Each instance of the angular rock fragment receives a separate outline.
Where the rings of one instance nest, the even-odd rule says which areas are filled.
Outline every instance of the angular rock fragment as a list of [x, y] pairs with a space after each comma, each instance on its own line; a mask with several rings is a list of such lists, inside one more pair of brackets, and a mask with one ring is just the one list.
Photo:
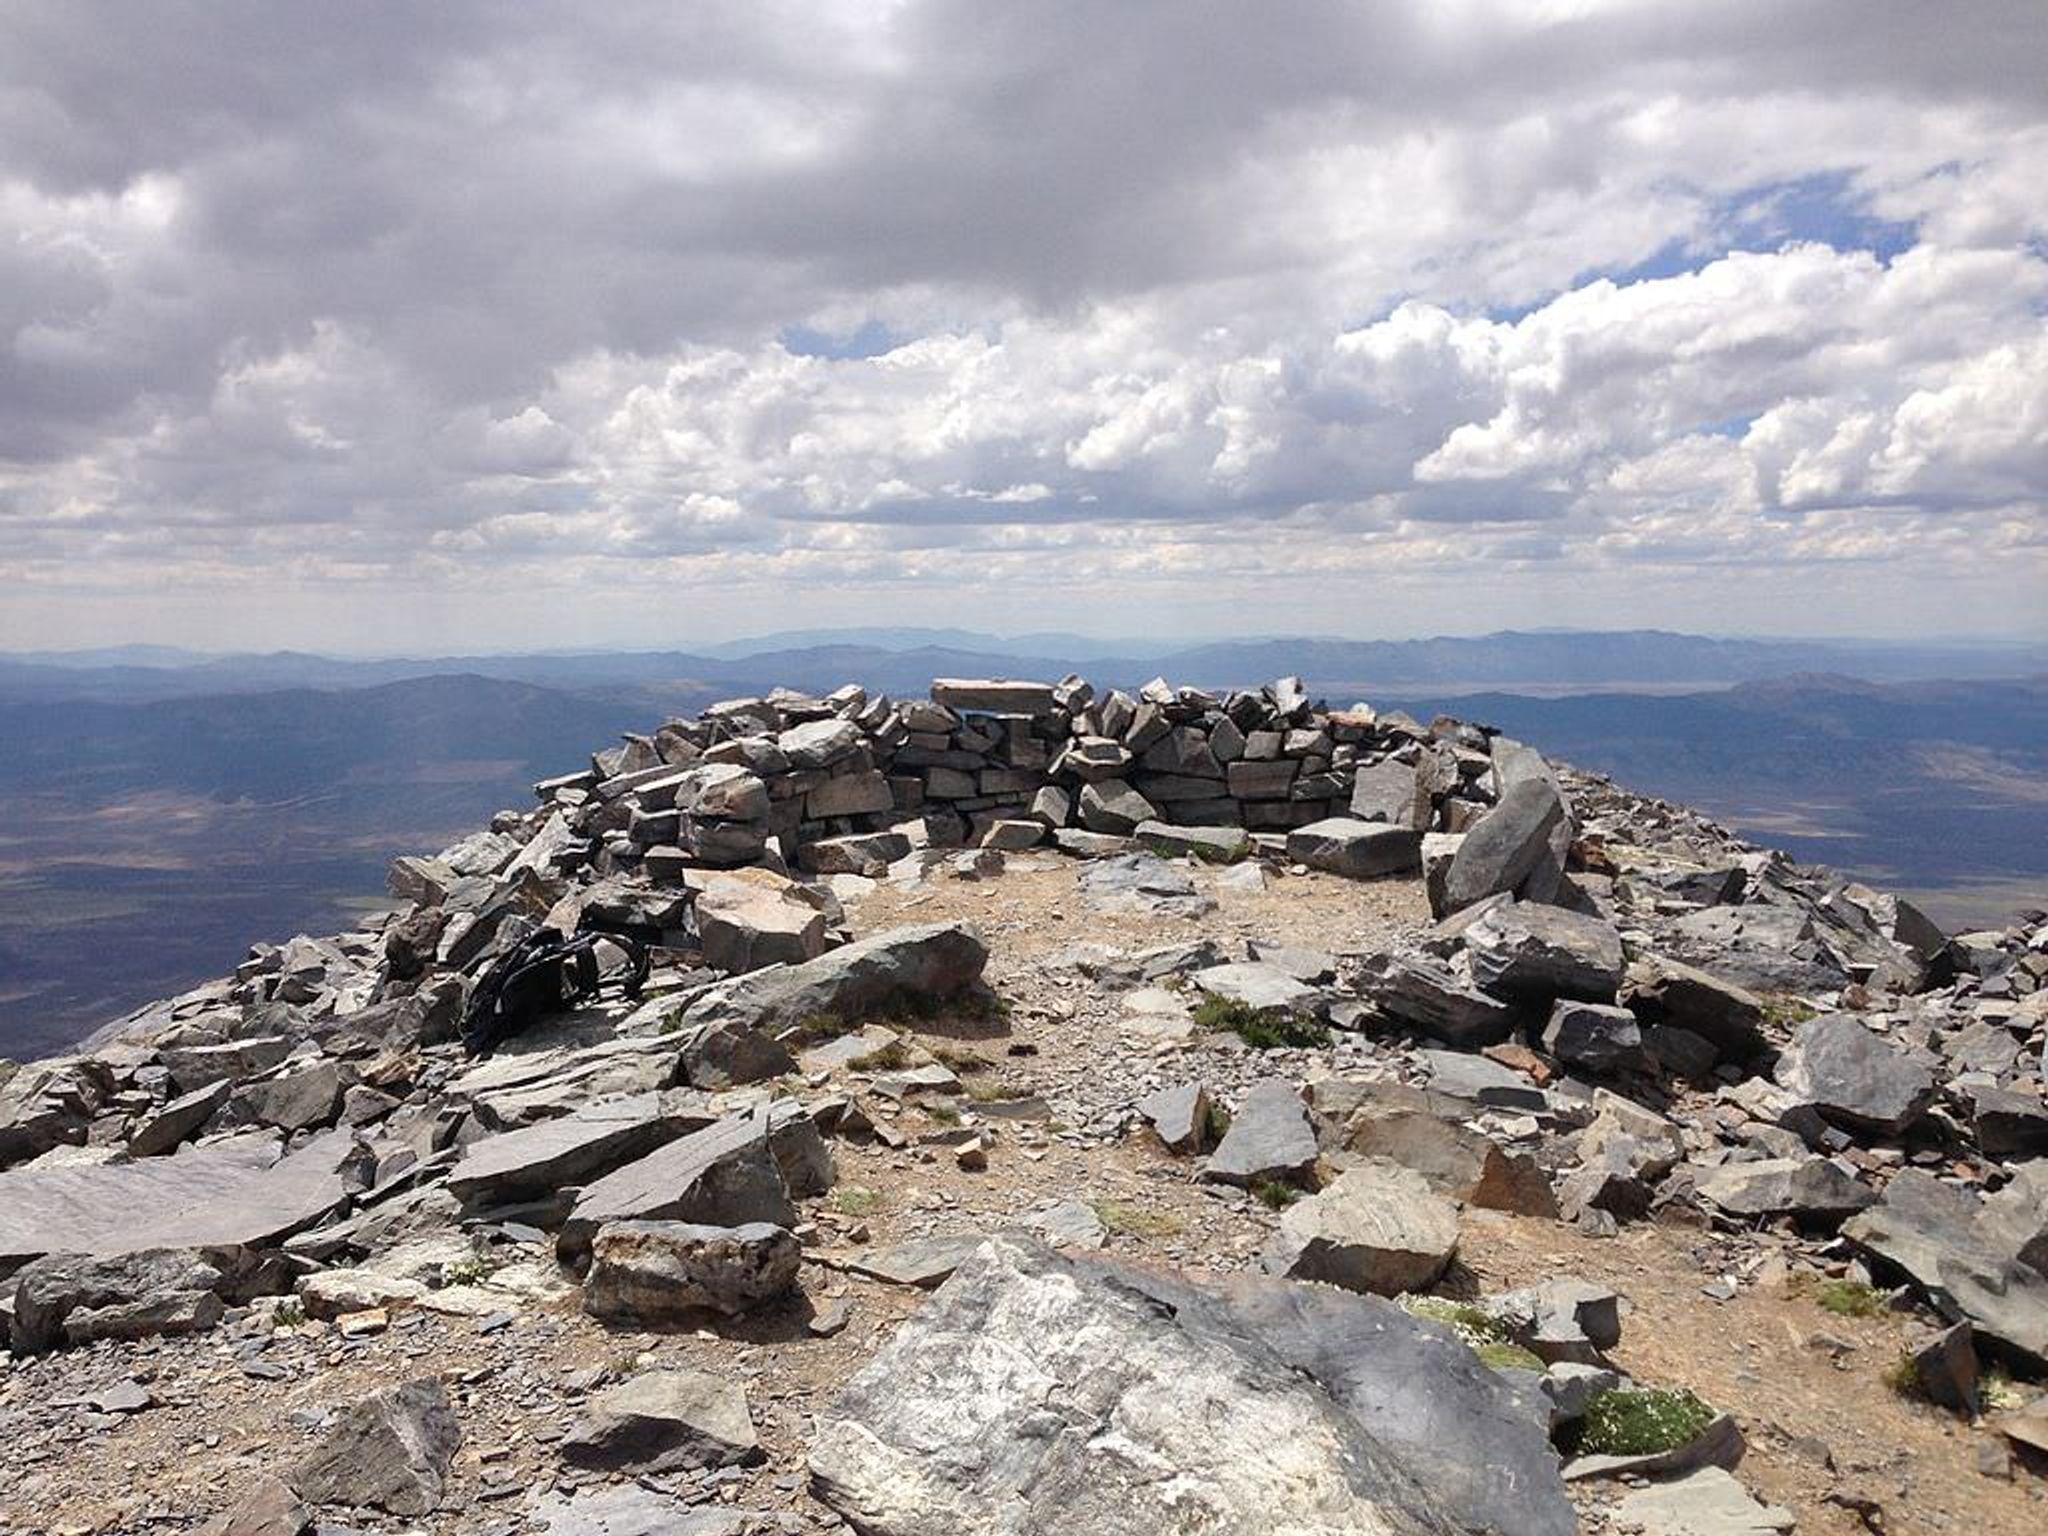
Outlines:
[[4, 1284], [12, 1295], [11, 1347], [22, 1355], [103, 1339], [130, 1339], [191, 1333], [212, 1327], [224, 1313], [222, 1268], [195, 1251], [158, 1249], [101, 1257], [70, 1254], [53, 1254], [29, 1264]]
[[1211, 1101], [1205, 1088], [1198, 1082], [1160, 1090], [1137, 1101], [1135, 1108], [1152, 1132], [1169, 1151], [1185, 1154], [1199, 1154], [1208, 1144], [1212, 1111]]
[[1503, 998], [1549, 1003], [1560, 998], [1596, 1003], [1612, 1002], [1627, 964], [1618, 931], [1605, 920], [1555, 906], [1509, 901], [1488, 909], [1462, 933], [1477, 986]]
[[889, 930], [797, 965], [774, 967], [746, 974], [687, 1007], [680, 1021], [685, 1032], [709, 1026], [734, 1025], [770, 1036], [823, 1015], [852, 1023], [907, 1002], [923, 1007], [969, 992], [980, 980], [989, 952], [974, 929], [961, 923], [937, 923]]
[[1215, 910], [1215, 900], [1200, 891], [1186, 874], [1152, 854], [1142, 852], [1095, 860], [1084, 869], [1078, 879], [1084, 902], [1092, 910], [1103, 913], [1194, 918]]
[[1320, 820], [1287, 833], [1287, 857], [1292, 861], [1349, 878], [1362, 879], [1417, 871], [1420, 866], [1420, 836], [1413, 828], [1341, 817]]
[[1555, 1003], [1542, 1037], [1543, 1048], [1566, 1063], [1595, 1072], [1609, 1072], [1646, 1067], [1650, 1060], [1643, 1044], [1643, 1036], [1634, 1014], [1626, 1008], [1566, 1000]]
[[1303, 1179], [1314, 1167], [1318, 1154], [1317, 1142], [1298, 1093], [1289, 1083], [1268, 1079], [1249, 1088], [1235, 1109], [1229, 1128], [1200, 1175], [1205, 1181], [1246, 1186], [1269, 1180], [1293, 1182]]
[[1889, 1044], [1851, 1015], [1836, 1012], [1801, 1023], [1791, 1047], [1780, 1056], [1775, 1076], [1781, 1086], [1812, 1105], [1829, 1121], [1856, 1130], [1896, 1136], [1921, 1117], [1933, 1099], [1935, 1088], [1929, 1068]]
[[764, 1460], [742, 1385], [698, 1370], [666, 1369], [646, 1372], [593, 1395], [580, 1418], [559, 1443], [564, 1459], [572, 1465], [608, 1471], [667, 1473], [756, 1464]]
[[757, 1222], [729, 1228], [666, 1221], [623, 1221], [600, 1226], [592, 1241], [592, 1264], [584, 1285], [583, 1308], [588, 1314], [608, 1323], [638, 1327], [662, 1326], [692, 1322], [708, 1312], [735, 1317], [785, 1296], [796, 1286], [802, 1248], [786, 1227]]
[[1747, 1219], [1783, 1215], [1820, 1223], [1832, 1223], [1876, 1203], [1878, 1194], [1830, 1159], [1807, 1157], [1728, 1162], [1700, 1174], [1695, 1186], [1700, 1196], [1731, 1216]]
[[1518, 782], [1505, 791], [1498, 802], [1466, 834], [1445, 877], [1443, 896], [1445, 912], [1455, 912], [1493, 895], [1515, 892], [1545, 859], [1552, 831], [1565, 820], [1565, 807], [1554, 783], [1538, 776]]
[[1269, 1274], [1336, 1285], [1349, 1290], [1388, 1296], [1428, 1290], [1443, 1275], [1456, 1251], [1459, 1235], [1458, 1212], [1451, 1202], [1432, 1192], [1420, 1175], [1387, 1163], [1369, 1163], [1350, 1169], [1316, 1195], [1292, 1204], [1282, 1214], [1278, 1230], [1262, 1252], [1261, 1265]]
[[461, 1430], [444, 1386], [438, 1378], [422, 1378], [370, 1395], [346, 1407], [323, 1433], [320, 1445], [295, 1468], [288, 1480], [302, 1497], [313, 1503], [381, 1509], [398, 1516], [423, 1516], [440, 1505], [455, 1452], [461, 1444]]

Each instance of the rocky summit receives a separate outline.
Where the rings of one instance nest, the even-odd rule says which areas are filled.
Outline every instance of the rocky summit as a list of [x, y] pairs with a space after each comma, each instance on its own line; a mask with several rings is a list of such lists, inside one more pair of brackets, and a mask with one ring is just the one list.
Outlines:
[[[0, 1069], [0, 1532], [304, 1536], [307, 1532], [988, 1536], [1570, 1536], [1570, 1532], [2039, 1532], [2048, 1521], [2048, 919], [1948, 935], [1906, 901], [1745, 843], [1698, 815], [1575, 771], [1481, 725], [1316, 703], [1296, 679], [1220, 694], [1154, 682], [1131, 694], [1065, 680], [941, 679], [920, 699], [841, 690], [729, 700], [601, 750], [468, 838], [391, 866], [392, 908], [351, 932], [255, 946], [230, 974], [107, 1025], [70, 1055]], [[541, 969], [493, 1050], [471, 1055], [462, 1028], [547, 931], [580, 942], [588, 972]]]

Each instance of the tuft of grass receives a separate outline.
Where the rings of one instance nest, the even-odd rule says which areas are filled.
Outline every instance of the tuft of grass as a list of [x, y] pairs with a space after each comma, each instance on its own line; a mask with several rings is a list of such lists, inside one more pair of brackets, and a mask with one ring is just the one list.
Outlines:
[[1252, 1184], [1252, 1192], [1261, 1204], [1275, 1211], [1283, 1210], [1303, 1198], [1302, 1191], [1282, 1181], [1274, 1179], [1261, 1179]]
[[977, 1078], [969, 1077], [964, 1086], [967, 1097], [975, 1103], [992, 1103], [1031, 1097], [1028, 1090], [999, 1078]]
[[270, 1315], [271, 1327], [278, 1330], [297, 1328], [306, 1322], [306, 1314], [302, 1303], [296, 1296], [279, 1302]]
[[1862, 1319], [1880, 1316], [1887, 1310], [1886, 1294], [1868, 1285], [1847, 1279], [1835, 1279], [1823, 1283], [1816, 1294], [1816, 1304], [1823, 1310], [1837, 1316]]
[[1232, 1120], [1230, 1113], [1224, 1106], [1212, 1100], [1208, 1106], [1205, 1124], [1206, 1140], [1212, 1146], [1220, 1143], [1229, 1130]]
[[957, 1125], [961, 1123], [962, 1116], [960, 1110], [954, 1105], [943, 1102], [934, 1102], [924, 1105], [924, 1113], [932, 1120], [945, 1125]]
[[1195, 1025], [1202, 1030], [1233, 1033], [1254, 1049], [1327, 1047], [1333, 1042], [1329, 1027], [1310, 1016], [1284, 1008], [1255, 1008], [1241, 1000], [1210, 996], [1196, 1006], [1192, 1015]]
[[783, 1037], [785, 1042], [798, 1049], [822, 1044], [850, 1033], [857, 1027], [855, 1022], [831, 1012], [821, 1012], [806, 1016]]
[[1543, 1373], [1546, 1368], [1541, 1358], [1525, 1348], [1508, 1342], [1490, 1342], [1475, 1346], [1475, 1353], [1481, 1363], [1495, 1370], [1521, 1370]]
[[1763, 1000], [1763, 1016], [1766, 1023], [1781, 1030], [1787, 1030], [1818, 1016], [1818, 1011], [1802, 999], [1786, 994], [1769, 994]]
[[880, 1208], [883, 1202], [878, 1192], [862, 1186], [848, 1185], [833, 1189], [826, 1199], [826, 1205], [836, 1213], [856, 1218], [870, 1215]]
[[897, 1071], [907, 1069], [913, 1064], [910, 1049], [902, 1040], [895, 1040], [883, 1046], [854, 1058], [848, 1064], [852, 1070], [864, 1072]]
[[942, 1043], [927, 1044], [926, 1050], [933, 1058], [957, 1074], [964, 1077], [987, 1071], [994, 1065], [989, 1059], [975, 1052], [964, 1050]]
[[2000, 1367], [1994, 1366], [1983, 1371], [1978, 1380], [1978, 1395], [1981, 1408], [1986, 1415], [2017, 1410], [2025, 1406], [2028, 1399], [2028, 1392], [2016, 1384], [2008, 1373]]
[[1111, 1199], [1101, 1199], [1092, 1203], [1092, 1208], [1106, 1230], [1131, 1236], [1164, 1238], [1177, 1235], [1184, 1229], [1180, 1218], [1171, 1213], [1154, 1211]]
[[1909, 1353], [1901, 1351], [1882, 1374], [1883, 1383], [1895, 1393], [1903, 1397], [1915, 1400], [1923, 1400], [1924, 1394], [1918, 1372]]
[[1581, 1426], [1577, 1449], [1579, 1453], [1628, 1456], [1657, 1454], [1682, 1447], [1697, 1438], [1717, 1416], [1713, 1408], [1686, 1389], [1617, 1389], [1597, 1394], [1590, 1403]]

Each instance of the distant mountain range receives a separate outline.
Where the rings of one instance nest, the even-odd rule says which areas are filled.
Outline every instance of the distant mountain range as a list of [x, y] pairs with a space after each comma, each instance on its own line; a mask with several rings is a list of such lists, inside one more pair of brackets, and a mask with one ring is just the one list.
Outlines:
[[1243, 685], [1294, 672], [1331, 697], [1417, 688], [1485, 689], [1648, 688], [1716, 686], [1804, 673], [1841, 673], [1872, 680], [2003, 677], [2048, 671], [2048, 646], [1918, 646], [1705, 637], [1657, 631], [1529, 631], [1398, 641], [1255, 637], [1164, 650], [1063, 634], [1004, 638], [955, 630], [828, 630], [785, 633], [691, 651], [596, 652], [355, 660], [295, 652], [207, 656], [147, 647], [98, 652], [0, 654], [0, 698], [87, 698], [118, 702], [296, 688], [350, 689], [436, 675], [463, 674], [570, 689], [664, 687], [679, 691], [752, 692], [778, 686], [825, 690], [851, 677], [888, 691], [922, 690], [934, 675], [1055, 676], [1077, 670], [1103, 684], [1133, 686], [1156, 674], [1199, 686]]
[[[384, 865], [398, 852], [431, 850], [528, 798], [532, 780], [578, 767], [594, 748], [720, 698], [781, 685], [821, 691], [851, 680], [902, 694], [923, 693], [933, 675], [1057, 676], [1070, 663], [947, 647], [814, 644], [734, 658], [656, 653], [474, 658], [461, 662], [359, 662], [309, 656], [9, 660], [0, 666], [0, 1056], [52, 1049], [131, 1007], [231, 967], [251, 938], [332, 931], [381, 898]], [[1317, 694], [1484, 721], [1639, 790], [1698, 805], [1757, 840], [1917, 894], [1951, 927], [1991, 922], [2022, 906], [2048, 904], [2048, 677], [1905, 682], [1807, 675], [1743, 682], [1742, 669], [1811, 659], [1813, 646], [1640, 633], [1601, 636], [1537, 634], [1417, 642], [1245, 641], [1079, 667], [1096, 681], [1135, 684], [1158, 671], [1177, 681], [1229, 686], [1300, 671]], [[1884, 650], [1886, 665], [1931, 664], [1949, 652]]]

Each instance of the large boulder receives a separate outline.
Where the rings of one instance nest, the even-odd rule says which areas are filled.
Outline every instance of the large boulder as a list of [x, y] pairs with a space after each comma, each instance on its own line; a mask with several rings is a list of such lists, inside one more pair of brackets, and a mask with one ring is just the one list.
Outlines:
[[1695, 1186], [1700, 1196], [1728, 1215], [1746, 1219], [1785, 1215], [1817, 1223], [1832, 1223], [1874, 1204], [1878, 1197], [1873, 1190], [1831, 1160], [1815, 1157], [1792, 1157], [1727, 1163], [1699, 1175]]
[[888, 930], [803, 963], [757, 970], [692, 1003], [681, 1017], [684, 1031], [731, 1025], [771, 1035], [826, 1015], [850, 1023], [904, 1004], [923, 1009], [970, 991], [980, 982], [988, 956], [987, 946], [973, 928], [963, 923], [937, 923]]
[[1324, 1190], [1287, 1208], [1260, 1258], [1265, 1272], [1293, 1279], [1319, 1281], [1349, 1290], [1389, 1296], [1426, 1290], [1440, 1279], [1455, 1254], [1460, 1232], [1456, 1205], [1432, 1191], [1420, 1174], [1388, 1163], [1368, 1163], [1348, 1170]]
[[584, 1286], [583, 1307], [588, 1314], [605, 1322], [642, 1328], [696, 1322], [706, 1313], [736, 1316], [785, 1296], [795, 1287], [801, 1263], [801, 1245], [786, 1227], [757, 1222], [729, 1228], [668, 1221], [625, 1221], [600, 1227], [593, 1238], [591, 1267]]
[[1168, 1530], [1271, 1536], [1454, 1536], [1491, 1529], [1526, 1536], [1568, 1536], [1575, 1528], [1539, 1412], [1449, 1335], [1377, 1300], [1320, 1287], [1251, 1279], [1220, 1295], [1140, 1269], [1001, 1238], [981, 1248], [847, 1385], [819, 1420], [809, 1459], [818, 1496], [868, 1536], [1152, 1536]]
[[567, 1186], [581, 1186], [707, 1122], [677, 1106], [668, 1107], [660, 1093], [645, 1093], [600, 1100], [564, 1116], [470, 1142], [448, 1176], [447, 1187], [459, 1200], [479, 1206], [545, 1197]]
[[1078, 876], [1083, 902], [1093, 911], [1104, 913], [1197, 918], [1216, 909], [1215, 899], [1201, 892], [1186, 873], [1147, 851], [1094, 860]]
[[1896, 1136], [1922, 1117], [1934, 1098], [1935, 1084], [1929, 1067], [1888, 1043], [1850, 1014], [1833, 1013], [1800, 1024], [1792, 1044], [1780, 1057], [1775, 1078], [1787, 1091], [1813, 1105], [1823, 1117], [1848, 1129]]
[[2038, 1241], [2043, 1208], [2048, 1208], [2048, 1166], [2032, 1164], [2041, 1171], [1988, 1198], [1917, 1169], [1906, 1169], [1895, 1175], [1878, 1203], [1845, 1221], [1841, 1233], [1887, 1274], [1899, 1273], [1911, 1280], [1945, 1318], [1969, 1321], [1979, 1334], [2041, 1362], [2048, 1362], [2048, 1275], [2024, 1258], [2029, 1240]]
[[1398, 951], [1368, 960], [1360, 984], [1378, 1011], [1458, 1048], [1473, 1050], [1506, 1040], [1523, 1016], [1516, 1005], [1478, 989], [1468, 974], [1425, 955]]
[[827, 915], [790, 889], [731, 879], [714, 880], [695, 898], [694, 921], [705, 965], [726, 973], [745, 973], [771, 965], [797, 965], [825, 954], [829, 946]]
[[27, 1265], [8, 1283], [12, 1291], [12, 1346], [17, 1353], [29, 1354], [101, 1339], [128, 1339], [190, 1333], [212, 1327], [223, 1316], [223, 1268], [196, 1251], [159, 1249], [100, 1258], [71, 1254], [50, 1255]]
[[1604, 919], [1555, 906], [1509, 900], [1490, 908], [1464, 929], [1463, 935], [1476, 984], [1497, 996], [1546, 1004], [1560, 997], [1598, 1004], [1613, 1001], [1627, 963], [1618, 930]]
[[1644, 955], [1629, 965], [1621, 1000], [1646, 1022], [1676, 1027], [1702, 1039], [1724, 1061], [1745, 1062], [1765, 1050], [1763, 1001], [1747, 989], [1668, 956]]
[[1432, 808], [1430, 795], [1419, 785], [1416, 767], [1393, 760], [1359, 768], [1354, 776], [1350, 807], [1350, 814], [1359, 820], [1384, 823], [1413, 830], [1419, 834], [1428, 828]]
[[0, 1082], [0, 1168], [31, 1159], [59, 1145], [83, 1145], [93, 1118], [112, 1092], [111, 1076], [103, 1064], [85, 1057], [30, 1063]]

